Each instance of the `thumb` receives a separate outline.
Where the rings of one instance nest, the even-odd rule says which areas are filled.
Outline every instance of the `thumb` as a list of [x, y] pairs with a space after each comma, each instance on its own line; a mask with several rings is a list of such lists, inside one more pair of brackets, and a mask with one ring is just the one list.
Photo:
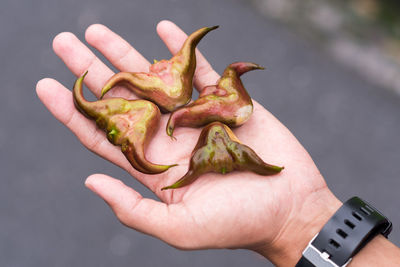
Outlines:
[[168, 205], [159, 201], [142, 197], [137, 191], [127, 186], [121, 181], [103, 174], [95, 174], [88, 177], [85, 182], [86, 187], [101, 197], [111, 208], [122, 224], [144, 233], [151, 235], [180, 248], [181, 245], [177, 237], [176, 233], [179, 229], [182, 222], [175, 211], [179, 210], [178, 204], [172, 204]]

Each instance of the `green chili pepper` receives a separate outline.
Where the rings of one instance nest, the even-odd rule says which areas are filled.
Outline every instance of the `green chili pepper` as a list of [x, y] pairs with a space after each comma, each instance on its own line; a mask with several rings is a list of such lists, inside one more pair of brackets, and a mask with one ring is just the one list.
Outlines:
[[205, 87], [201, 92], [198, 99], [190, 104], [175, 111], [170, 116], [166, 130], [168, 135], [172, 137], [174, 129], [179, 126], [194, 127], [198, 127], [203, 126], [214, 121], [219, 121], [232, 127], [240, 126], [248, 120], [252, 113], [253, 109], [252, 100], [241, 82], [240, 77], [243, 73], [257, 69], [265, 69], [257, 64], [246, 62], [237, 62], [229, 65], [225, 70], [222, 76], [215, 85]]
[[210, 31], [219, 27], [215, 26], [213, 27], [205, 27], [198, 30], [193, 33], [187, 38], [179, 52], [169, 60], [164, 60], [156, 61], [149, 69], [149, 73], [139, 72], [141, 73], [121, 72], [116, 74], [110, 78], [103, 88], [101, 94], [101, 98], [113, 87], [120, 84], [125, 85], [137, 95], [142, 98], [150, 100], [158, 105], [162, 112], [171, 112], [184, 105], [190, 101], [192, 95], [193, 79], [196, 66], [196, 62], [195, 49], [200, 40]]
[[227, 125], [220, 122], [213, 122], [205, 127], [201, 133], [198, 141], [192, 153], [188, 171], [185, 175], [172, 185], [162, 188], [162, 190], [179, 188], [192, 183], [202, 174], [210, 172], [215, 172], [225, 174], [235, 170], [242, 171], [251, 171], [260, 175], [270, 175], [278, 173], [284, 168], [265, 163], [252, 149], [240, 142]]
[[82, 84], [83, 80], [87, 73], [87, 71], [83, 76], [77, 79], [74, 85], [73, 92], [73, 97], [75, 105], [80, 112], [89, 118], [95, 120], [98, 127], [106, 131], [108, 140], [115, 145], [121, 146], [121, 150], [133, 167], [139, 171], [148, 174], [155, 174], [163, 172], [176, 165], [160, 165], [154, 164], [148, 161], [145, 156], [145, 149], [158, 128], [161, 115], [157, 106], [149, 101], [143, 100], [126, 100], [122, 98], [113, 98], [91, 102], [86, 100], [83, 95]]

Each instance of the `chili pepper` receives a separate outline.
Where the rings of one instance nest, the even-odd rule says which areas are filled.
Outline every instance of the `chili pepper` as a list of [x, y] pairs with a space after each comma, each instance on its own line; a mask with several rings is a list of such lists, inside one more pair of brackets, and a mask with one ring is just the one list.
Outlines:
[[158, 128], [161, 115], [157, 106], [149, 101], [143, 100], [128, 100], [121, 98], [113, 98], [91, 102], [86, 100], [83, 95], [82, 84], [87, 72], [75, 81], [73, 92], [73, 97], [75, 105], [80, 112], [89, 118], [95, 120], [98, 127], [104, 130], [107, 134], [107, 138], [112, 144], [121, 146], [121, 150], [133, 167], [139, 171], [148, 174], [155, 174], [163, 172], [176, 165], [160, 165], [154, 164], [148, 161], [145, 156], [145, 149]]
[[257, 69], [265, 69], [257, 64], [246, 62], [236, 62], [227, 66], [221, 78], [218, 80], [216, 85], [207, 86], [203, 88], [197, 100], [173, 112], [170, 116], [166, 130], [168, 135], [172, 137], [174, 129], [178, 126], [195, 127], [199, 127], [215, 121], [220, 121], [232, 127], [240, 126], [248, 120], [252, 113], [253, 109], [252, 100], [241, 82], [240, 77], [243, 73]]
[[193, 33], [187, 38], [179, 52], [169, 60], [164, 60], [156, 61], [149, 69], [149, 73], [139, 72], [140, 73], [122, 72], [116, 74], [110, 78], [103, 88], [101, 94], [101, 98], [113, 87], [120, 84], [127, 86], [131, 90], [138, 96], [156, 103], [164, 113], [173, 111], [179, 107], [188, 103], [192, 97], [193, 78], [196, 66], [195, 48], [199, 42], [208, 32], [218, 28], [217, 26], [212, 27], [205, 27], [198, 30]]
[[251, 171], [260, 175], [270, 175], [278, 173], [284, 168], [265, 163], [251, 148], [241, 143], [228, 126], [220, 122], [213, 122], [205, 127], [201, 133], [198, 141], [192, 153], [188, 171], [185, 175], [172, 185], [162, 188], [162, 190], [169, 189], [174, 189], [182, 187], [192, 183], [202, 174], [210, 172], [215, 172], [225, 174], [235, 170], [242, 171]]

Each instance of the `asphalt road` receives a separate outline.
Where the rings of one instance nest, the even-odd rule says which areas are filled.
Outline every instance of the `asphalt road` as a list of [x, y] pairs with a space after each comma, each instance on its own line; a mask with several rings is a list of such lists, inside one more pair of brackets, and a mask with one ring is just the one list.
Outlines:
[[35, 82], [44, 77], [54, 77], [70, 88], [75, 78], [53, 53], [51, 47], [52, 38], [61, 31], [71, 31], [83, 40], [85, 28], [93, 23], [103, 23], [124, 37], [149, 59], [170, 58], [169, 53], [155, 33], [156, 22], [169, 18], [189, 33], [202, 26], [218, 25], [222, 26], [200, 44], [200, 48], [219, 73], [231, 62], [240, 60], [256, 62], [267, 67], [267, 71], [247, 74], [242, 78], [252, 97], [261, 103], [283, 122], [309, 151], [333, 192], [343, 201], [356, 194], [371, 202], [393, 221], [394, 227], [391, 240], [400, 246], [400, 220], [398, 191], [400, 187], [400, 97], [383, 89], [372, 86], [319, 50], [317, 46], [283, 26], [261, 16], [257, 11], [243, 1], [149, 0], [117, 0], [111, 1], [79, 0], [62, 1], [52, 0], [23, 1], [3, 0], [0, 5], [0, 56], [1, 62], [0, 149], [1, 153], [0, 218], [0, 266], [249, 266], [269, 266], [265, 259], [251, 252], [240, 250], [179, 251], [156, 239], [128, 229], [120, 224], [106, 205], [82, 185], [89, 174], [101, 172], [121, 179], [149, 198], [152, 194], [121, 170], [87, 151], [69, 131], [50, 115], [35, 95]]

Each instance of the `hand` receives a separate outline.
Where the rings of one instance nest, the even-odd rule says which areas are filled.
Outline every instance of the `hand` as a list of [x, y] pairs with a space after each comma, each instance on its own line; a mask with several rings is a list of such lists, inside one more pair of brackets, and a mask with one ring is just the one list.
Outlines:
[[[245, 144], [254, 149], [265, 162], [286, 167], [281, 173], [271, 176], [261, 176], [248, 172], [234, 172], [224, 175], [212, 173], [202, 176], [192, 184], [181, 189], [161, 191], [162, 187], [171, 184], [184, 175], [187, 170], [191, 152], [195, 145], [201, 129], [179, 128], [175, 131], [176, 142], [166, 135], [165, 128], [169, 114], [163, 115], [159, 129], [147, 150], [147, 158], [152, 162], [162, 164], [180, 164], [160, 175], [143, 175], [132, 168], [118, 147], [108, 142], [103, 131], [77, 111], [73, 104], [71, 92], [55, 80], [47, 78], [37, 82], [37, 95], [53, 115], [70, 129], [88, 149], [124, 169], [155, 193], [162, 202], [144, 198], [137, 192], [116, 179], [98, 173], [87, 178], [86, 186], [96, 193], [108, 203], [121, 222], [127, 226], [142, 232], [155, 236], [176, 247], [183, 249], [222, 248], [248, 248], [259, 252], [277, 264], [283, 264], [282, 257], [288, 262], [294, 263], [300, 256], [301, 251], [312, 237], [337, 208], [341, 204], [328, 190], [324, 181], [309, 155], [290, 132], [272, 115], [254, 100], [254, 113], [248, 122], [234, 131], [238, 138]], [[87, 69], [89, 73], [85, 79], [86, 85], [98, 98], [102, 87], [113, 74], [111, 70], [71, 33], [61, 33], [54, 38], [53, 47], [55, 52], [76, 76], [81, 76]], [[91, 25], [86, 32], [86, 41], [99, 51], [119, 70], [132, 72], [147, 71], [150, 64], [146, 59], [118, 35], [102, 25]], [[157, 27], [158, 34], [173, 54], [179, 50], [186, 36], [176, 25], [168, 21], [161, 21]], [[215, 84], [219, 76], [201, 54], [197, 51], [197, 67], [194, 79], [195, 87], [200, 91], [204, 86]], [[106, 95], [135, 99], [134, 95], [124, 88], [116, 88]], [[202, 42], [207, 42], [206, 36]]]

